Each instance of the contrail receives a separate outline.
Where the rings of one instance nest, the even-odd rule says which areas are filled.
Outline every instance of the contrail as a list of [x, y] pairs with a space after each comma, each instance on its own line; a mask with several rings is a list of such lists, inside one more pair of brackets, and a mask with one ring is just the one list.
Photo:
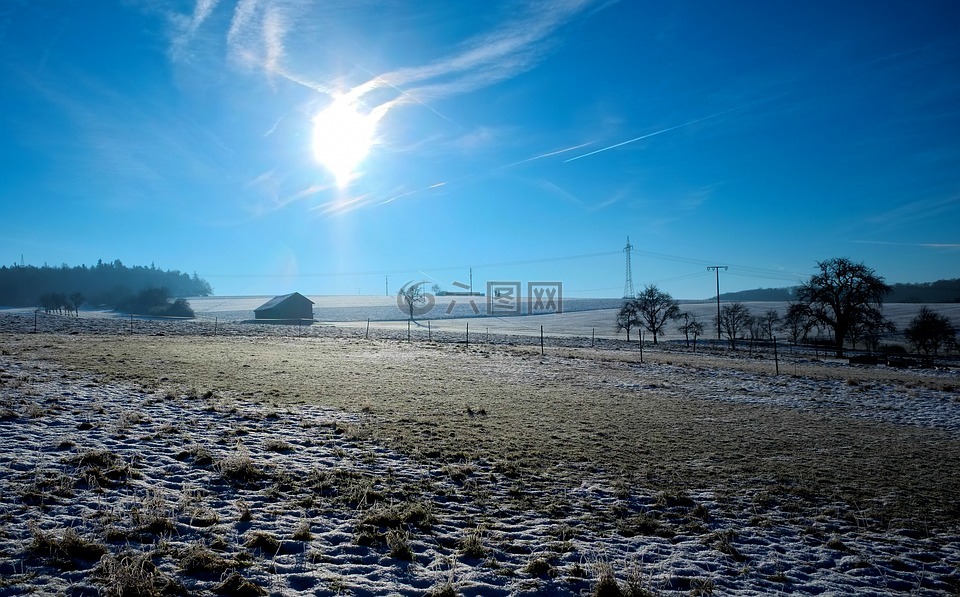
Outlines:
[[390, 198], [380, 202], [376, 204], [378, 206], [387, 204], [392, 202], [398, 199], [432, 189], [441, 187], [446, 185], [446, 182], [440, 182], [426, 187], [405, 192], [394, 196]]
[[564, 161], [564, 163], [571, 162], [642, 140], [711, 119], [715, 118], [734, 111], [739, 110], [754, 104], [758, 102], [752, 102], [752, 103], [719, 112], [694, 120], [653, 132], [606, 147], [570, 158]]
[[503, 169], [519, 165], [541, 159], [576, 150], [593, 144], [593, 141], [583, 143], [570, 147], [538, 155], [499, 167], [497, 169]]

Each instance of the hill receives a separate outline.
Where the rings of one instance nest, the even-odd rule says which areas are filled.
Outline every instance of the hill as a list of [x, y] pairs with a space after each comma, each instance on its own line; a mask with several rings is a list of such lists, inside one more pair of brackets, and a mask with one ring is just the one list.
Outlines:
[[[890, 294], [885, 297], [885, 303], [960, 303], [960, 279], [949, 279], [925, 283], [900, 283], [892, 284]], [[721, 294], [721, 300], [728, 301], [755, 302], [760, 301], [791, 301], [796, 299], [795, 292], [797, 286], [782, 288], [768, 288], [748, 290]]]

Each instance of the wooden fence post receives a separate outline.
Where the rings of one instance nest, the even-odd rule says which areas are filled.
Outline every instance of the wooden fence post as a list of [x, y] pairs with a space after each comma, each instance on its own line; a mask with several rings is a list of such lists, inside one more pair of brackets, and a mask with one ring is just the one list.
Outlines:
[[774, 350], [775, 362], [775, 367], [776, 375], [779, 375], [779, 364], [778, 360], [777, 341], [776, 337], [773, 337]]

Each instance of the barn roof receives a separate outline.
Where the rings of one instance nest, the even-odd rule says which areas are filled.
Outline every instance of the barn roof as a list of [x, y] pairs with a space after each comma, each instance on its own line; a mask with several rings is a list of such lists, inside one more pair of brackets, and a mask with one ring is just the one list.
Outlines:
[[308, 302], [312, 305], [314, 302], [297, 292], [278, 296], [273, 298], [254, 310], [255, 312], [258, 311], [270, 309], [279, 305], [293, 297], [298, 297]]

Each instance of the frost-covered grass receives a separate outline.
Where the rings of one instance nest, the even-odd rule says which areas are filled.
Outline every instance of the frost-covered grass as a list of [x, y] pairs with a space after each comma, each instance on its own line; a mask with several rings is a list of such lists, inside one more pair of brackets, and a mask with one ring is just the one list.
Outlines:
[[954, 497], [960, 492], [960, 385], [955, 372], [924, 372], [841, 366], [803, 360], [774, 377], [766, 359], [651, 351], [642, 366], [635, 351], [552, 350], [547, 356], [523, 346], [465, 346], [348, 339], [302, 339], [36, 335], [4, 334], [0, 366], [0, 557], [0, 593], [152, 594], [156, 593], [422, 595], [592, 594], [949, 593], [960, 586], [954, 565], [960, 555], [960, 517]]

